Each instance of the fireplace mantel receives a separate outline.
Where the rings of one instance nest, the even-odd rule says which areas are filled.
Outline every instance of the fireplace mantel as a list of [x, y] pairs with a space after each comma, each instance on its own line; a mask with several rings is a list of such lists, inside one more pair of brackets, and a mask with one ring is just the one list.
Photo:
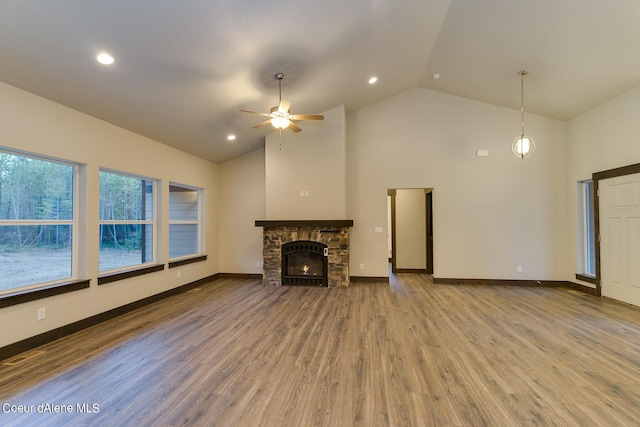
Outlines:
[[255, 226], [268, 228], [277, 227], [353, 227], [353, 220], [255, 220]]

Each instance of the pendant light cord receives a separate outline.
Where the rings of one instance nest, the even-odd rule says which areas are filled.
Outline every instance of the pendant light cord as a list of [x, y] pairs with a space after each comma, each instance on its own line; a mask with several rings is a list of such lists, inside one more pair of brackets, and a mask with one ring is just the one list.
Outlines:
[[523, 139], [525, 134], [524, 129], [524, 76], [528, 74], [529, 73], [525, 70], [524, 70], [520, 72], [521, 76], [521, 123], [522, 131], [521, 136]]

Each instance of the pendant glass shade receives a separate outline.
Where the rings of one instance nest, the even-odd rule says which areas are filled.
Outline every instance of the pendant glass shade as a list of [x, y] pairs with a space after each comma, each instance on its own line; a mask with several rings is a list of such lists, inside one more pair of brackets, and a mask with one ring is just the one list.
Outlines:
[[524, 78], [528, 73], [525, 69], [519, 73], [521, 77], [521, 135], [514, 139], [512, 143], [512, 151], [516, 157], [523, 159], [527, 157], [534, 152], [535, 148], [535, 143], [533, 139], [525, 135], [524, 127]]
[[515, 156], [523, 159], [525, 158], [535, 151], [535, 143], [533, 139], [525, 135], [521, 135], [514, 140], [512, 144], [512, 151]]

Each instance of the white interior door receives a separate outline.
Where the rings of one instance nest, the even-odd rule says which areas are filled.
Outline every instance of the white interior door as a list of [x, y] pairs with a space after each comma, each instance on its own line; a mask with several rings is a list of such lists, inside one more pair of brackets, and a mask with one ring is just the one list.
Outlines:
[[611, 298], [635, 305], [640, 306], [640, 174], [634, 174], [599, 181], [600, 197], [600, 234], [602, 295]]

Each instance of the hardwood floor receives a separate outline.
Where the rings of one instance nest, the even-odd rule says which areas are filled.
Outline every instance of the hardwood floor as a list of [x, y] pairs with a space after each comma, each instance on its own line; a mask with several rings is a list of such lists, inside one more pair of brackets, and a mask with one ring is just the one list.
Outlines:
[[[640, 425], [640, 309], [565, 289], [447, 285], [433, 285], [425, 275], [398, 275], [389, 283], [355, 283], [344, 289], [301, 287], [264, 287], [256, 280], [222, 279], [203, 286], [198, 292], [177, 295], [38, 348], [43, 353], [14, 366], [0, 366], [0, 425], [217, 426], [575, 426], [625, 426]], [[33, 413], [12, 413], [11, 405], [33, 405]], [[70, 413], [51, 413], [48, 405], [71, 405]], [[79, 408], [99, 412], [79, 413]]]

